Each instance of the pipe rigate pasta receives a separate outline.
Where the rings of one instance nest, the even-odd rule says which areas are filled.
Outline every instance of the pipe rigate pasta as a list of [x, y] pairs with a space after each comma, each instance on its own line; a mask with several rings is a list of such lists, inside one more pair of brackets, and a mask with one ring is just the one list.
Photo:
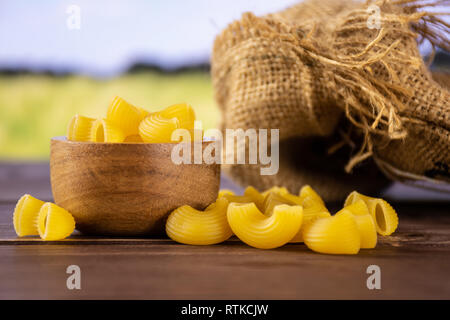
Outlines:
[[73, 141], [82, 141], [86, 142], [91, 141], [92, 131], [92, 127], [95, 121], [95, 119], [79, 115], [75, 115], [70, 121], [68, 126], [67, 133], [67, 139]]
[[75, 221], [72, 215], [66, 210], [52, 203], [46, 202], [40, 209], [37, 220], [37, 225], [39, 234], [41, 239], [50, 241], [53, 240], [59, 240], [63, 239], [67, 237], [74, 231], [75, 227]]
[[159, 114], [153, 113], [142, 121], [139, 126], [139, 133], [144, 142], [151, 143], [164, 143], [179, 142], [177, 141], [172, 141], [171, 137], [174, 130], [180, 128], [178, 118], [165, 118]]
[[344, 212], [349, 212], [354, 215], [355, 220], [357, 224], [360, 235], [360, 247], [366, 249], [375, 248], [377, 243], [377, 232], [375, 223], [372, 216], [370, 214], [366, 204], [363, 200], [358, 200], [352, 204], [345, 207], [335, 214], [338, 215]]
[[16, 234], [21, 237], [24, 236], [35, 235], [39, 235], [36, 222], [39, 212], [40, 208], [44, 205], [44, 201], [35, 198], [28, 194], [24, 194], [18, 201], [15, 208], [13, 215], [13, 223]]
[[123, 99], [117, 96], [113, 100], [108, 108], [107, 113], [106, 119], [115, 125], [122, 129], [125, 136], [133, 135], [138, 134], [139, 130], [138, 129], [140, 123], [147, 114], [144, 109], [138, 108], [127, 102]]
[[251, 186], [248, 186], [244, 191], [244, 196], [251, 198], [252, 202], [254, 202], [259, 209], [263, 211], [264, 197], [258, 190]]
[[237, 203], [231, 203], [228, 207], [227, 215], [229, 224], [234, 234], [241, 240], [247, 244], [256, 248], [265, 249], [277, 248], [289, 242], [300, 229], [302, 222], [303, 215], [301, 206], [279, 205], [275, 207], [271, 216], [267, 216], [260, 212], [254, 203], [241, 204]]
[[393, 233], [397, 229], [398, 225], [398, 217], [396, 212], [388, 202], [380, 198], [375, 198], [363, 195], [355, 191], [351, 192], [345, 201], [344, 206], [347, 206], [360, 200], [364, 201], [366, 204], [370, 213], [372, 216], [376, 225], [377, 231], [380, 235], [387, 236]]
[[174, 210], [169, 216], [166, 225], [166, 234], [173, 240], [184, 244], [199, 245], [207, 245], [220, 243], [228, 239], [233, 234], [227, 222], [227, 213], [228, 201], [224, 198], [219, 198], [216, 202], [212, 204], [203, 211], [200, 211], [186, 205]]
[[303, 199], [309, 197], [323, 204], [323, 205], [325, 204], [323, 200], [320, 196], [311, 186], [307, 185], [305, 185], [300, 189], [299, 196]]
[[[162, 116], [165, 118], [178, 118], [180, 128], [188, 129], [194, 129], [195, 113], [192, 107], [185, 103], [178, 104], [172, 105], [158, 112]], [[193, 132], [190, 133], [193, 134]]]
[[321, 253], [330, 254], [357, 254], [360, 249], [360, 236], [357, 224], [353, 215], [349, 212], [343, 212], [342, 214], [329, 217], [319, 218], [316, 219], [305, 227], [303, 232], [304, 242], [311, 250]]
[[110, 121], [105, 119], [97, 119], [94, 123], [92, 127], [91, 140], [93, 142], [98, 142], [119, 143], [124, 142], [125, 138], [125, 135], [121, 128]]

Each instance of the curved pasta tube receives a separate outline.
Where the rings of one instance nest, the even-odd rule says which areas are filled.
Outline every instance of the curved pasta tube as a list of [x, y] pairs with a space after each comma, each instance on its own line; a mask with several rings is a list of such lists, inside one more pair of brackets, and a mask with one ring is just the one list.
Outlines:
[[123, 99], [117, 96], [113, 100], [108, 108], [107, 113], [106, 119], [118, 127], [122, 130], [125, 136], [133, 135], [138, 134], [139, 130], [138, 129], [140, 123], [145, 116], [145, 110], [141, 108], [138, 108], [127, 102]]
[[267, 195], [264, 199], [262, 209], [263, 207], [263, 213], [268, 216], [271, 216], [273, 213], [273, 211], [276, 206], [284, 204], [289, 205], [294, 205], [296, 204], [288, 200], [283, 196], [278, 193], [271, 192], [267, 194]]
[[323, 204], [323, 205], [325, 204], [323, 200], [320, 196], [311, 186], [307, 185], [305, 185], [300, 189], [299, 196], [303, 199], [309, 197]]
[[40, 237], [44, 240], [61, 240], [71, 235], [75, 228], [75, 221], [73, 217], [69, 212], [62, 208], [52, 203], [48, 202], [41, 207], [38, 215], [37, 224], [38, 229]]
[[281, 204], [294, 205], [299, 205], [303, 206], [303, 221], [302, 226], [295, 236], [290, 240], [290, 243], [296, 243], [303, 242], [303, 230], [304, 226], [311, 222], [316, 218], [321, 217], [327, 217], [331, 216], [328, 210], [325, 206], [323, 202], [318, 200], [317, 197], [312, 197], [304, 194], [304, 198], [290, 194], [285, 188], [278, 188], [273, 190], [276, 192], [270, 192], [266, 195], [263, 206], [264, 214], [271, 215], [274, 207]]
[[348, 212], [354, 215], [355, 220], [357, 224], [360, 235], [360, 247], [366, 249], [375, 248], [377, 243], [377, 232], [375, 224], [373, 219], [369, 212], [368, 208], [364, 201], [360, 200], [350, 205], [345, 207], [335, 214], [338, 215], [344, 212]]
[[249, 197], [251, 200], [252, 203], [253, 201], [260, 210], [264, 210], [264, 203], [265, 197], [257, 190], [253, 187], [252, 186], [248, 186], [244, 191], [244, 196]]
[[94, 142], [120, 143], [125, 140], [125, 135], [121, 128], [117, 126], [111, 122], [105, 119], [97, 119], [92, 126], [91, 141]]
[[144, 142], [151, 143], [164, 143], [179, 142], [177, 141], [172, 141], [171, 138], [173, 131], [179, 128], [179, 121], [175, 118], [166, 118], [158, 114], [151, 114], [142, 121], [139, 126], [139, 133]]
[[233, 234], [227, 222], [227, 215], [228, 200], [221, 198], [214, 203], [207, 207], [203, 212], [186, 205], [174, 210], [169, 216], [166, 225], [166, 234], [173, 240], [180, 243], [194, 245], [208, 245], [220, 243], [228, 239]]
[[70, 121], [68, 126], [67, 133], [67, 139], [71, 141], [82, 141], [84, 142], [91, 141], [91, 137], [92, 127], [95, 121], [95, 119], [79, 115], [75, 115]]
[[218, 198], [224, 197], [226, 195], [235, 195], [233, 191], [228, 189], [221, 189], [218, 194]]
[[330, 213], [326, 211], [320, 211], [313, 215], [311, 214], [305, 214], [305, 209], [302, 211], [304, 212], [302, 225], [300, 229], [297, 233], [289, 242], [292, 243], [300, 243], [304, 242], [304, 235], [303, 235], [305, 228], [315, 220], [319, 218], [324, 218], [331, 217]]
[[398, 225], [398, 217], [396, 212], [389, 203], [384, 200], [380, 198], [374, 198], [367, 196], [361, 194], [355, 191], [351, 192], [345, 201], [344, 207], [361, 200], [365, 202], [372, 217], [376, 225], [377, 231], [380, 235], [387, 236], [392, 234], [397, 229]]
[[302, 199], [303, 209], [303, 222], [302, 227], [294, 238], [289, 242], [304, 242], [304, 238], [303, 233], [306, 226], [307, 226], [317, 218], [330, 217], [331, 215], [325, 205], [317, 200], [317, 198], [312, 198], [308, 196]]
[[44, 205], [44, 202], [40, 200], [35, 198], [28, 194], [24, 194], [18, 201], [15, 207], [13, 215], [13, 223], [16, 234], [21, 237], [24, 236], [35, 235], [39, 235], [36, 223], [40, 208]]
[[244, 195], [244, 196], [235, 195], [233, 194], [225, 193], [221, 196], [226, 199], [227, 199], [229, 203], [251, 203], [253, 202], [252, 198], [249, 197]]
[[301, 206], [278, 205], [273, 209], [273, 214], [269, 217], [260, 212], [254, 203], [241, 204], [235, 203], [231, 203], [228, 207], [227, 215], [229, 224], [232, 230], [237, 237], [244, 242], [249, 245], [256, 248], [265, 249], [277, 248], [289, 242], [295, 235], [301, 227], [303, 215]]
[[305, 227], [303, 232], [304, 242], [307, 246], [307, 247], [316, 252], [330, 254], [357, 254], [360, 249], [360, 236], [357, 224], [353, 215], [349, 212], [343, 212], [342, 214], [329, 217], [319, 218], [316, 219]]
[[324, 203], [318, 201], [316, 198], [307, 197], [302, 200], [302, 202], [304, 209], [304, 215], [309, 216], [316, 216], [316, 215], [324, 212], [329, 214], [330, 216], [330, 214]]
[[282, 195], [289, 194], [289, 191], [286, 189], [288, 188], [275, 186], [269, 189], [268, 189], [261, 193], [264, 197], [266, 196], [270, 193], [276, 193]]
[[[186, 129], [194, 129], [195, 113], [192, 107], [185, 103], [178, 104], [172, 105], [158, 112], [162, 117], [167, 118], [177, 118], [179, 122], [179, 127]], [[192, 136], [193, 138], [193, 132], [191, 132]]]

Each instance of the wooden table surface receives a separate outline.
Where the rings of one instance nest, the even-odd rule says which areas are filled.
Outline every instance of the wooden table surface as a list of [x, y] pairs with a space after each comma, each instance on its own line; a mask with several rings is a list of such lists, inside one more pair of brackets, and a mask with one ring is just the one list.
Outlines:
[[[190, 246], [178, 244], [168, 239], [100, 238], [86, 237], [76, 234], [66, 240], [57, 242], [42, 242], [37, 237], [17, 238], [12, 227], [12, 213], [17, 200], [23, 193], [29, 193], [43, 200], [51, 200], [48, 164], [26, 164], [0, 163], [0, 299], [224, 299], [450, 299], [450, 202], [441, 196], [438, 201], [397, 201], [393, 204], [400, 216], [399, 230], [392, 237], [380, 237], [378, 247], [373, 250], [362, 250], [357, 256], [324, 255], [313, 253], [302, 244], [290, 244], [275, 250], [260, 250], [249, 247], [234, 238], [220, 245], [208, 246]], [[78, 265], [81, 269], [81, 290], [68, 290], [66, 286], [66, 268], [70, 265]], [[366, 285], [368, 266], [376, 264], [381, 268], [381, 290], [369, 290]], [[222, 187], [236, 188], [228, 179], [222, 178]], [[331, 208], [339, 208], [335, 203]]]

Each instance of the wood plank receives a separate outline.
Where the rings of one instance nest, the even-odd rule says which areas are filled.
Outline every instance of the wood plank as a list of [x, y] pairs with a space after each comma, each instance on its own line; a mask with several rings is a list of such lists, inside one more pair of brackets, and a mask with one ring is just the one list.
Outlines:
[[[211, 246], [189, 246], [177, 244], [169, 239], [87, 237], [77, 233], [64, 241], [44, 242], [37, 237], [16, 238], [12, 224], [12, 213], [18, 197], [22, 195], [23, 189], [36, 188], [45, 180], [45, 164], [28, 167], [24, 164], [15, 166], [9, 171], [0, 165], [0, 181], [14, 177], [20, 177], [8, 192], [8, 185], [1, 183], [0, 189], [0, 299], [24, 298], [29, 299], [65, 298], [102, 299], [345, 299], [448, 299], [450, 295], [450, 278], [448, 274], [450, 263], [450, 219], [448, 202], [393, 202], [400, 216], [399, 230], [392, 237], [380, 237], [377, 249], [363, 250], [357, 256], [324, 255], [313, 253], [302, 244], [289, 244], [276, 250], [260, 250], [249, 247], [234, 237], [222, 244]], [[66, 267], [72, 264], [79, 265], [82, 271], [82, 290], [66, 289]], [[366, 268], [372, 264], [380, 266], [382, 274], [382, 290], [368, 290], [366, 286]], [[337, 210], [339, 206], [332, 203], [331, 210]], [[49, 192], [41, 189], [41, 196]]]

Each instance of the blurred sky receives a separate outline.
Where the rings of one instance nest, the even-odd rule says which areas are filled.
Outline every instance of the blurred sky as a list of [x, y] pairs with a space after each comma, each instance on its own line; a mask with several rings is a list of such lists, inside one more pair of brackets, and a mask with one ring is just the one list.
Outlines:
[[[119, 0], [115, 1], [63, 0], [0, 0], [0, 68], [14, 68], [21, 67], [36, 70], [44, 69], [76, 71], [85, 74], [103, 76], [115, 75], [125, 70], [135, 61], [144, 61], [158, 64], [166, 68], [172, 68], [182, 65], [204, 62], [208, 60], [215, 35], [231, 21], [238, 18], [246, 11], [262, 14], [281, 9], [293, 4], [296, 0], [165, 0]], [[81, 28], [72, 30], [68, 28], [66, 22], [69, 16], [66, 9], [71, 5], [77, 5], [81, 10]]]
[[[0, 0], [0, 68], [25, 68], [33, 70], [50, 69], [54, 71], [74, 71], [88, 75], [107, 76], [115, 75], [127, 69], [133, 62], [140, 61], [157, 64], [165, 68], [171, 68], [208, 61], [214, 37], [231, 21], [240, 17], [243, 12], [248, 11], [261, 14], [283, 9], [297, 2], [298, 0], [148, 0], [95, 0]], [[67, 26], [67, 20], [70, 15], [67, 10], [72, 4], [81, 8], [81, 30], [70, 30]], [[445, 7], [437, 7], [435, 11], [440, 11]]]

